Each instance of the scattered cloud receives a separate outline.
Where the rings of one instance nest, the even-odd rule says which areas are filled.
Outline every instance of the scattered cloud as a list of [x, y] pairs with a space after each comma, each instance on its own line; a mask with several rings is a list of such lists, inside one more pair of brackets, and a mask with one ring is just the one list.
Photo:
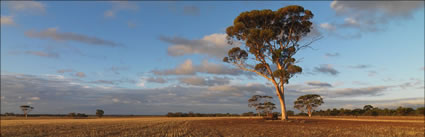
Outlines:
[[50, 39], [60, 41], [72, 41], [102, 46], [109, 46], [111, 47], [122, 46], [122, 44], [119, 44], [115, 42], [98, 38], [97, 37], [85, 36], [87, 35], [78, 34], [70, 32], [60, 32], [56, 31], [59, 29], [55, 28], [48, 28], [48, 29], [38, 32], [32, 30], [25, 32], [25, 34], [27, 37], [44, 39]]
[[59, 54], [57, 53], [52, 52], [36, 51], [27, 51], [24, 53], [31, 55], [43, 57], [52, 58], [59, 58]]
[[358, 69], [364, 69], [372, 67], [370, 66], [372, 65], [361, 64], [357, 64], [359, 65], [354, 65], [348, 66], [349, 68]]
[[40, 97], [32, 97], [28, 98], [28, 100], [35, 101], [40, 100]]
[[120, 100], [116, 98], [114, 98], [111, 100], [115, 103], [121, 102], [120, 101]]
[[125, 83], [135, 84], [136, 82], [135, 80], [127, 79], [121, 79], [119, 80], [100, 80], [90, 81], [89, 83], [97, 84], [110, 85], [116, 85], [120, 84]]
[[1, 25], [15, 25], [15, 20], [14, 22], [13, 16], [1, 16], [0, 19]]
[[[35, 1], [8, 1], [4, 3], [8, 9], [9, 9], [14, 12], [25, 12], [32, 13], [36, 12], [43, 13], [46, 11], [46, 7], [43, 3]], [[2, 3], [3, 5], [3, 2]]]
[[[234, 112], [239, 113], [247, 110], [246, 101], [249, 97], [256, 93], [273, 94], [273, 90], [269, 87], [262, 84], [255, 83], [231, 85], [215, 85], [207, 87], [197, 86], [188, 87], [174, 86], [155, 88], [131, 89], [133, 88], [105, 88], [98, 86], [88, 86], [80, 82], [68, 79], [60, 79], [53, 77], [43, 77], [32, 75], [1, 75], [1, 85], [2, 96], [7, 96], [8, 105], [2, 102], [2, 110], [9, 112], [18, 111], [15, 105], [28, 102], [17, 98], [20, 96], [25, 98], [34, 97], [38, 97], [44, 99], [33, 103], [38, 104], [44, 103], [42, 105], [38, 105], [37, 110], [41, 113], [61, 113], [65, 114], [71, 111], [76, 111], [91, 114], [93, 109], [100, 107], [115, 112], [125, 114], [164, 114], [170, 111], [191, 111], [207, 113], [211, 111], [218, 112]], [[132, 107], [132, 110], [127, 109]], [[119, 106], [113, 104], [120, 104]]]
[[115, 66], [111, 66], [113, 67], [107, 69], [107, 71], [112, 71], [114, 74], [119, 75], [122, 73], [120, 72], [130, 69], [127, 67]]
[[111, 1], [110, 3], [112, 4], [112, 8], [104, 12], [104, 17], [112, 18], [115, 17], [118, 12], [123, 11], [136, 11], [140, 8], [139, 7], [135, 2], [121, 1]]
[[209, 35], [205, 36], [201, 39], [193, 40], [186, 39], [181, 37], [173, 37], [173, 38], [162, 36], [159, 39], [162, 41], [172, 44], [168, 49], [168, 54], [172, 56], [181, 56], [190, 54], [194, 54], [207, 55], [211, 57], [215, 57], [221, 60], [222, 58], [226, 56], [228, 50], [234, 47], [240, 43], [234, 43], [233, 45], [229, 45], [227, 42], [226, 38], [227, 34], [222, 34], [216, 33]]
[[332, 85], [328, 83], [324, 82], [316, 81], [310, 81], [305, 83], [308, 84], [306, 85], [321, 87], [332, 87]]
[[95, 80], [97, 81], [93, 81], [90, 83], [101, 84], [107, 84], [112, 85], [117, 84], [113, 81], [107, 80]]
[[[65, 114], [69, 112], [76, 111], [91, 114], [94, 109], [101, 107], [117, 114], [165, 114], [170, 111], [181, 111], [186, 112], [190, 111], [206, 113], [211, 112], [231, 112], [238, 113], [245, 112], [249, 109], [246, 105], [246, 101], [254, 94], [275, 95], [274, 87], [258, 83], [238, 84], [210, 84], [210, 86], [170, 86], [155, 88], [142, 88], [138, 89], [114, 87], [106, 88], [98, 86], [88, 86], [80, 81], [75, 81], [71, 79], [55, 77], [45, 77], [33, 75], [13, 74], [5, 75], [1, 75], [2, 106], [2, 111], [13, 112], [20, 112], [15, 106], [27, 103], [29, 101], [34, 104], [41, 104], [37, 108], [40, 113], [61, 113]], [[350, 97], [377, 96], [381, 95], [394, 86], [374, 86], [355, 88], [333, 88], [326, 86], [322, 87], [318, 86], [310, 86], [307, 84], [292, 84], [287, 86], [286, 96], [289, 106], [298, 96], [310, 93], [319, 94], [327, 98], [326, 103], [323, 107], [341, 107], [345, 105], [352, 104], [353, 106], [371, 104], [375, 106], [386, 105], [419, 106], [423, 97], [419, 98], [388, 100], [372, 100], [356, 101], [350, 102], [350, 99], [338, 100], [344, 97]], [[207, 80], [222, 78], [227, 79], [224, 77], [208, 77]], [[39, 101], [32, 101], [38, 99], [27, 100], [32, 97], [40, 97]], [[6, 101], [9, 103], [2, 103]]]
[[186, 61], [175, 68], [174, 69], [160, 70], [153, 70], [152, 72], [157, 75], [194, 75], [199, 72], [200, 73], [212, 74], [221, 75], [239, 75], [244, 73], [244, 72], [238, 69], [232, 68], [230, 68], [226, 66], [225, 65], [212, 63], [206, 60], [202, 61], [202, 63], [198, 65], [194, 65], [190, 59], [187, 59]]
[[340, 54], [336, 52], [334, 53], [327, 53], [326, 52], [325, 57], [336, 57], [340, 56]]
[[382, 91], [383, 92], [387, 89], [391, 87], [389, 86], [370, 86], [372, 87], [356, 88], [348, 88], [338, 89], [330, 91], [331, 94], [328, 95], [331, 97], [336, 97], [347, 96], [345, 97], [352, 96], [377, 96], [382, 95]]
[[385, 26], [391, 22], [396, 21], [410, 19], [415, 12], [421, 9], [425, 6], [423, 1], [340, 1], [334, 0], [329, 6], [335, 11], [337, 16], [345, 17], [342, 23], [322, 23], [320, 28], [333, 32], [344, 29], [349, 29], [353, 30], [351, 34], [334, 33], [335, 35], [340, 36], [347, 38], [357, 38], [361, 37], [362, 33], [369, 32], [374, 32], [386, 30]]
[[315, 71], [320, 73], [333, 75], [335, 76], [340, 73], [338, 72], [340, 71], [338, 71], [334, 68], [333, 67], [331, 64], [323, 64], [318, 67], [315, 67], [314, 70]]
[[354, 81], [351, 83], [358, 85], [370, 85], [368, 83], [360, 81]]
[[377, 73], [377, 71], [368, 71], [368, 76], [371, 77], [375, 76]]
[[213, 77], [207, 78], [199, 76], [191, 76], [189, 77], [183, 77], [179, 79], [180, 82], [184, 84], [198, 86], [208, 86], [223, 85], [228, 84], [230, 83], [230, 79], [226, 77]]
[[85, 73], [83, 72], [77, 72], [76, 71], [75, 76], [82, 78], [86, 77]]
[[187, 15], [191, 15], [196, 16], [200, 14], [200, 10], [199, 7], [192, 5], [188, 6], [184, 6], [183, 9], [183, 13]]
[[62, 73], [71, 72], [75, 71], [72, 69], [60, 69], [56, 71], [58, 72], [56, 73], [64, 74]]
[[331, 31], [333, 31], [337, 28], [333, 25], [328, 23], [323, 23], [319, 25], [321, 26], [320, 27], [326, 30]]
[[155, 83], [159, 83], [164, 84], [162, 83], [167, 83], [167, 80], [163, 78], [159, 77], [150, 77], [146, 79], [146, 82]]

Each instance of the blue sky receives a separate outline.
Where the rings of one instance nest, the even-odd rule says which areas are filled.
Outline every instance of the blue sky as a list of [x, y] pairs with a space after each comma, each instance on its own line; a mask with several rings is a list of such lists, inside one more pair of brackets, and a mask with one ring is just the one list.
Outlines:
[[178, 111], [238, 113], [254, 110], [247, 107], [246, 100], [254, 94], [275, 95], [273, 89], [265, 79], [236, 69], [220, 60], [231, 46], [226, 44], [224, 31], [241, 12], [259, 9], [269, 9], [276, 10], [288, 5], [299, 5], [313, 12], [314, 33], [309, 36], [323, 37], [311, 45], [313, 49], [306, 49], [298, 53], [295, 58], [302, 60], [299, 64], [303, 69], [303, 73], [293, 78], [287, 86], [287, 107], [293, 109], [293, 100], [302, 94], [315, 93], [324, 96], [326, 102], [320, 109], [336, 107], [354, 108], [369, 104], [381, 107], [409, 106], [413, 107], [424, 106], [424, 2], [352, 2], [348, 1], [292, 2], [280, 1], [258, 2], [227, 2], [221, 1], [203, 2], [62, 2], [28, 1], [24, 2], [7, 2], [1, 1], [1, 112], [19, 112], [18, 105], [27, 104], [35, 106], [34, 113], [64, 113], [75, 112], [94, 113], [95, 108], [100, 108], [111, 114], [161, 114]]

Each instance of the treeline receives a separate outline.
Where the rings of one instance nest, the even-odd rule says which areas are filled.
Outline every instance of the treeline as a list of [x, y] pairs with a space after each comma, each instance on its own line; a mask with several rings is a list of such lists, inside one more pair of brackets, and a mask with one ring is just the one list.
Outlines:
[[[424, 107], [420, 107], [416, 109], [411, 108], [407, 107], [399, 107], [394, 109], [390, 109], [386, 108], [382, 109], [377, 107], [369, 106], [371, 105], [367, 105], [362, 109], [346, 109], [342, 108], [338, 109], [336, 108], [324, 110], [313, 111], [312, 115], [315, 116], [424, 116]], [[211, 113], [207, 114], [199, 113], [195, 113], [191, 112], [187, 113], [178, 112], [172, 113], [174, 112], [170, 112], [165, 115], [168, 117], [224, 117], [235, 116], [233, 117], [240, 116], [266, 116], [266, 113], [260, 113], [260, 114], [252, 112], [246, 112], [241, 114], [219, 113]], [[303, 112], [295, 114], [295, 112], [291, 110], [287, 111], [287, 116], [308, 116], [308, 114]], [[275, 114], [280, 115], [280, 113], [276, 112], [272, 112]]]
[[241, 116], [238, 114], [222, 113], [204, 113], [206, 114], [200, 113], [195, 113], [191, 112], [187, 113], [179, 112], [172, 113], [174, 112], [169, 112], [165, 115], [168, 117], [226, 117], [237, 116]]
[[370, 107], [365, 107], [367, 108], [359, 109], [346, 109], [342, 108], [338, 109], [334, 108], [334, 109], [321, 110], [313, 112], [313, 115], [320, 116], [424, 116], [424, 107], [420, 107], [415, 110], [416, 109], [405, 107], [399, 107], [395, 109], [391, 109], [385, 108], [383, 109], [375, 107], [376, 108]]

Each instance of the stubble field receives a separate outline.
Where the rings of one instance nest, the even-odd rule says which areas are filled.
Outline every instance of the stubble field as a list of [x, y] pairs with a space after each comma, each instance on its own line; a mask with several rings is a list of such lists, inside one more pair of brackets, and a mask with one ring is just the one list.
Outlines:
[[12, 136], [67, 136], [71, 137], [84, 136], [162, 136], [168, 137], [181, 136], [191, 136], [198, 137], [202, 136], [215, 137], [225, 136], [236, 137], [244, 136], [249, 137], [270, 136], [288, 136], [292, 137], [303, 136], [329, 136], [340, 137], [347, 136], [362, 137], [369, 136], [373, 137], [410, 136], [424, 137], [424, 121], [423, 117], [409, 118], [391, 118], [387, 117], [369, 118], [361, 118], [315, 117], [311, 118], [299, 117], [291, 117], [289, 122], [264, 120], [256, 118], [210, 118], [206, 117], [188, 118], [150, 117], [139, 117], [137, 118], [112, 118], [90, 119], [51, 119], [5, 120], [1, 119], [1, 136], [5, 137]]

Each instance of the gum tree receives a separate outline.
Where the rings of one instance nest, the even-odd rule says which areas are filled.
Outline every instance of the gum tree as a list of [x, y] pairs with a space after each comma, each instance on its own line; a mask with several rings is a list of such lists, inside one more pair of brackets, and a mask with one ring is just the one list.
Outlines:
[[306, 111], [307, 111], [309, 117], [311, 117], [312, 111], [313, 110], [319, 106], [324, 103], [323, 99], [320, 95], [314, 94], [308, 94], [306, 95], [305, 95], [298, 97], [296, 101], [294, 101], [294, 108], [295, 108], [303, 112]]
[[272, 110], [276, 108], [274, 103], [273, 103], [269, 101], [273, 99], [273, 97], [269, 96], [253, 95], [248, 101], [248, 106], [250, 107], [254, 107], [256, 109], [258, 116], [260, 116], [260, 112], [262, 112], [266, 113], [267, 116]]
[[35, 108], [28, 105], [23, 105], [21, 106], [20, 107], [20, 108], [23, 112], [25, 116], [26, 120], [27, 118], [27, 114], [30, 112]]
[[302, 72], [302, 68], [294, 64], [297, 62], [293, 56], [300, 50], [310, 45], [315, 40], [306, 41], [305, 38], [312, 28], [312, 24], [311, 20], [313, 16], [312, 12], [300, 6], [293, 5], [281, 8], [276, 11], [268, 10], [254, 10], [246, 12], [242, 12], [234, 21], [232, 26], [229, 26], [226, 30], [228, 41], [231, 45], [236, 41], [241, 42], [243, 48], [237, 47], [233, 48], [228, 51], [228, 56], [223, 59], [224, 62], [230, 63], [245, 71], [253, 72], [265, 78], [273, 84], [277, 95], [280, 101], [281, 113], [282, 120], [287, 120], [285, 101], [284, 95], [285, 93], [285, 84], [288, 84], [289, 79], [295, 75]]
[[104, 111], [100, 109], [97, 109], [96, 112], [96, 116], [100, 117], [99, 118], [103, 117], [104, 113]]

